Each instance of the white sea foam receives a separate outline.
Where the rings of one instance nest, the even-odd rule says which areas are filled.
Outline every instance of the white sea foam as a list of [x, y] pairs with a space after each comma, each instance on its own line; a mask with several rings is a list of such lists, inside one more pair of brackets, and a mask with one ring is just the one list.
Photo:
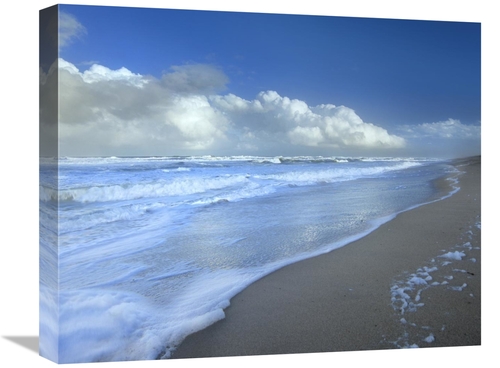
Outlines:
[[[422, 294], [429, 288], [437, 288], [441, 287], [443, 291], [448, 290], [462, 292], [469, 285], [465, 282], [459, 283], [455, 277], [451, 275], [439, 275], [435, 278], [444, 278], [443, 282], [435, 281], [429, 283], [433, 278], [429, 273], [438, 271], [439, 267], [434, 265], [436, 261], [433, 259], [428, 262], [433, 266], [424, 266], [418, 269], [416, 273], [407, 275], [395, 281], [390, 287], [391, 293], [391, 304], [397, 315], [402, 326], [403, 332], [393, 343], [398, 347], [405, 348], [414, 347], [418, 347], [418, 344], [410, 344], [412, 340], [423, 341], [430, 344], [435, 342], [436, 339], [435, 334], [444, 330], [444, 324], [438, 331], [435, 327], [427, 326], [420, 326], [419, 328], [425, 330], [432, 330], [436, 332], [423, 337], [419, 334], [417, 329], [410, 329], [406, 326], [418, 327], [417, 324], [411, 322], [411, 313], [416, 313], [425, 304], [420, 302]], [[441, 263], [441, 268], [454, 263], [462, 261], [466, 254], [460, 251], [450, 251], [438, 256], [448, 259], [446, 262]], [[474, 249], [469, 241], [461, 245], [455, 245], [454, 248], [463, 248]], [[470, 230], [463, 233], [468, 236], [472, 240], [476, 235], [472, 226]], [[462, 274], [470, 273], [464, 269], [453, 268], [452, 272], [458, 272]], [[429, 298], [428, 309], [434, 307], [432, 299]], [[471, 293], [468, 295], [472, 298], [475, 296]], [[398, 317], [403, 314], [406, 317]], [[464, 276], [459, 276], [458, 278], [462, 277], [462, 281]]]
[[64, 217], [60, 217], [59, 228], [59, 233], [62, 234], [74, 231], [78, 231], [95, 227], [96, 225], [107, 224], [119, 221], [131, 221], [147, 214], [152, 211], [157, 210], [166, 206], [166, 204], [160, 203], [148, 203], [146, 204], [139, 204], [127, 205], [119, 207], [112, 207], [104, 209], [91, 210], [83, 213], [77, 217], [75, 216], [66, 221]]
[[408, 281], [410, 284], [419, 285], [427, 285], [427, 281], [421, 278], [421, 277], [414, 276]]
[[464, 283], [460, 286], [453, 286], [449, 288], [456, 291], [464, 291], [462, 290], [468, 286], [466, 285], [468, 284]]
[[435, 338], [433, 334], [432, 333], [424, 339], [425, 342], [430, 343], [434, 342]]
[[157, 310], [151, 306], [146, 299], [134, 293], [118, 292], [111, 290], [95, 289], [60, 293], [60, 307], [62, 312], [59, 320], [60, 332], [60, 363], [76, 363], [80, 362], [154, 359], [160, 354], [162, 343], [165, 339], [165, 329], [155, 328], [161, 321]]
[[179, 167], [175, 169], [163, 169], [160, 171], [168, 173], [171, 172], [188, 172], [192, 170], [189, 168], [183, 167]]
[[450, 252], [452, 251], [448, 252], [439, 256], [440, 257], [452, 260], [462, 260], [462, 258], [466, 256], [464, 252], [456, 251]]

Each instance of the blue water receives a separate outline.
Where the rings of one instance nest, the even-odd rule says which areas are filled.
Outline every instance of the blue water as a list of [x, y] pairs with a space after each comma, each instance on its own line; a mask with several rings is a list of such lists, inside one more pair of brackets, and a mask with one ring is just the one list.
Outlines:
[[402, 211], [449, 195], [451, 190], [441, 191], [433, 184], [436, 178], [455, 175], [455, 170], [448, 162], [426, 159], [289, 157], [204, 157], [148, 157], [65, 158], [41, 161], [40, 196], [41, 354], [62, 363], [165, 358], [186, 336], [223, 318], [230, 299], [249, 284], [284, 265], [338, 248], [370, 232]]

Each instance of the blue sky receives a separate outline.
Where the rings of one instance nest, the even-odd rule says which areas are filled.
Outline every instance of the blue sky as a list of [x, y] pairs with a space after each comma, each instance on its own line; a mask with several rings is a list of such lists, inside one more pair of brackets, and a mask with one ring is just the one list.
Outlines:
[[[215, 154], [289, 155], [298, 154], [325, 155], [427, 156], [454, 157], [480, 154], [481, 94], [481, 27], [479, 23], [447, 22], [269, 14], [61, 5], [59, 74], [61, 102], [59, 115], [61, 151], [62, 155], [134, 155]], [[46, 68], [41, 79], [46, 82], [51, 77]]]

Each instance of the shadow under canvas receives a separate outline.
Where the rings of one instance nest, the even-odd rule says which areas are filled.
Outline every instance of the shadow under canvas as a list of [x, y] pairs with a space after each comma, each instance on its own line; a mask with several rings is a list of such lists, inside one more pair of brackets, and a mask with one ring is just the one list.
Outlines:
[[2, 337], [13, 342], [21, 346], [38, 354], [39, 352], [39, 336], [4, 336]]

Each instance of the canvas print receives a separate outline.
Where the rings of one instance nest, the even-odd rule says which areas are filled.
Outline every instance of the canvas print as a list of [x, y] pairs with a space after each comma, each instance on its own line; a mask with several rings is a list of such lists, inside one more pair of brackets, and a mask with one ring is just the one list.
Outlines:
[[40, 12], [40, 356], [59, 363], [97, 362], [481, 345], [481, 23], [77, 5], [55, 5]]

